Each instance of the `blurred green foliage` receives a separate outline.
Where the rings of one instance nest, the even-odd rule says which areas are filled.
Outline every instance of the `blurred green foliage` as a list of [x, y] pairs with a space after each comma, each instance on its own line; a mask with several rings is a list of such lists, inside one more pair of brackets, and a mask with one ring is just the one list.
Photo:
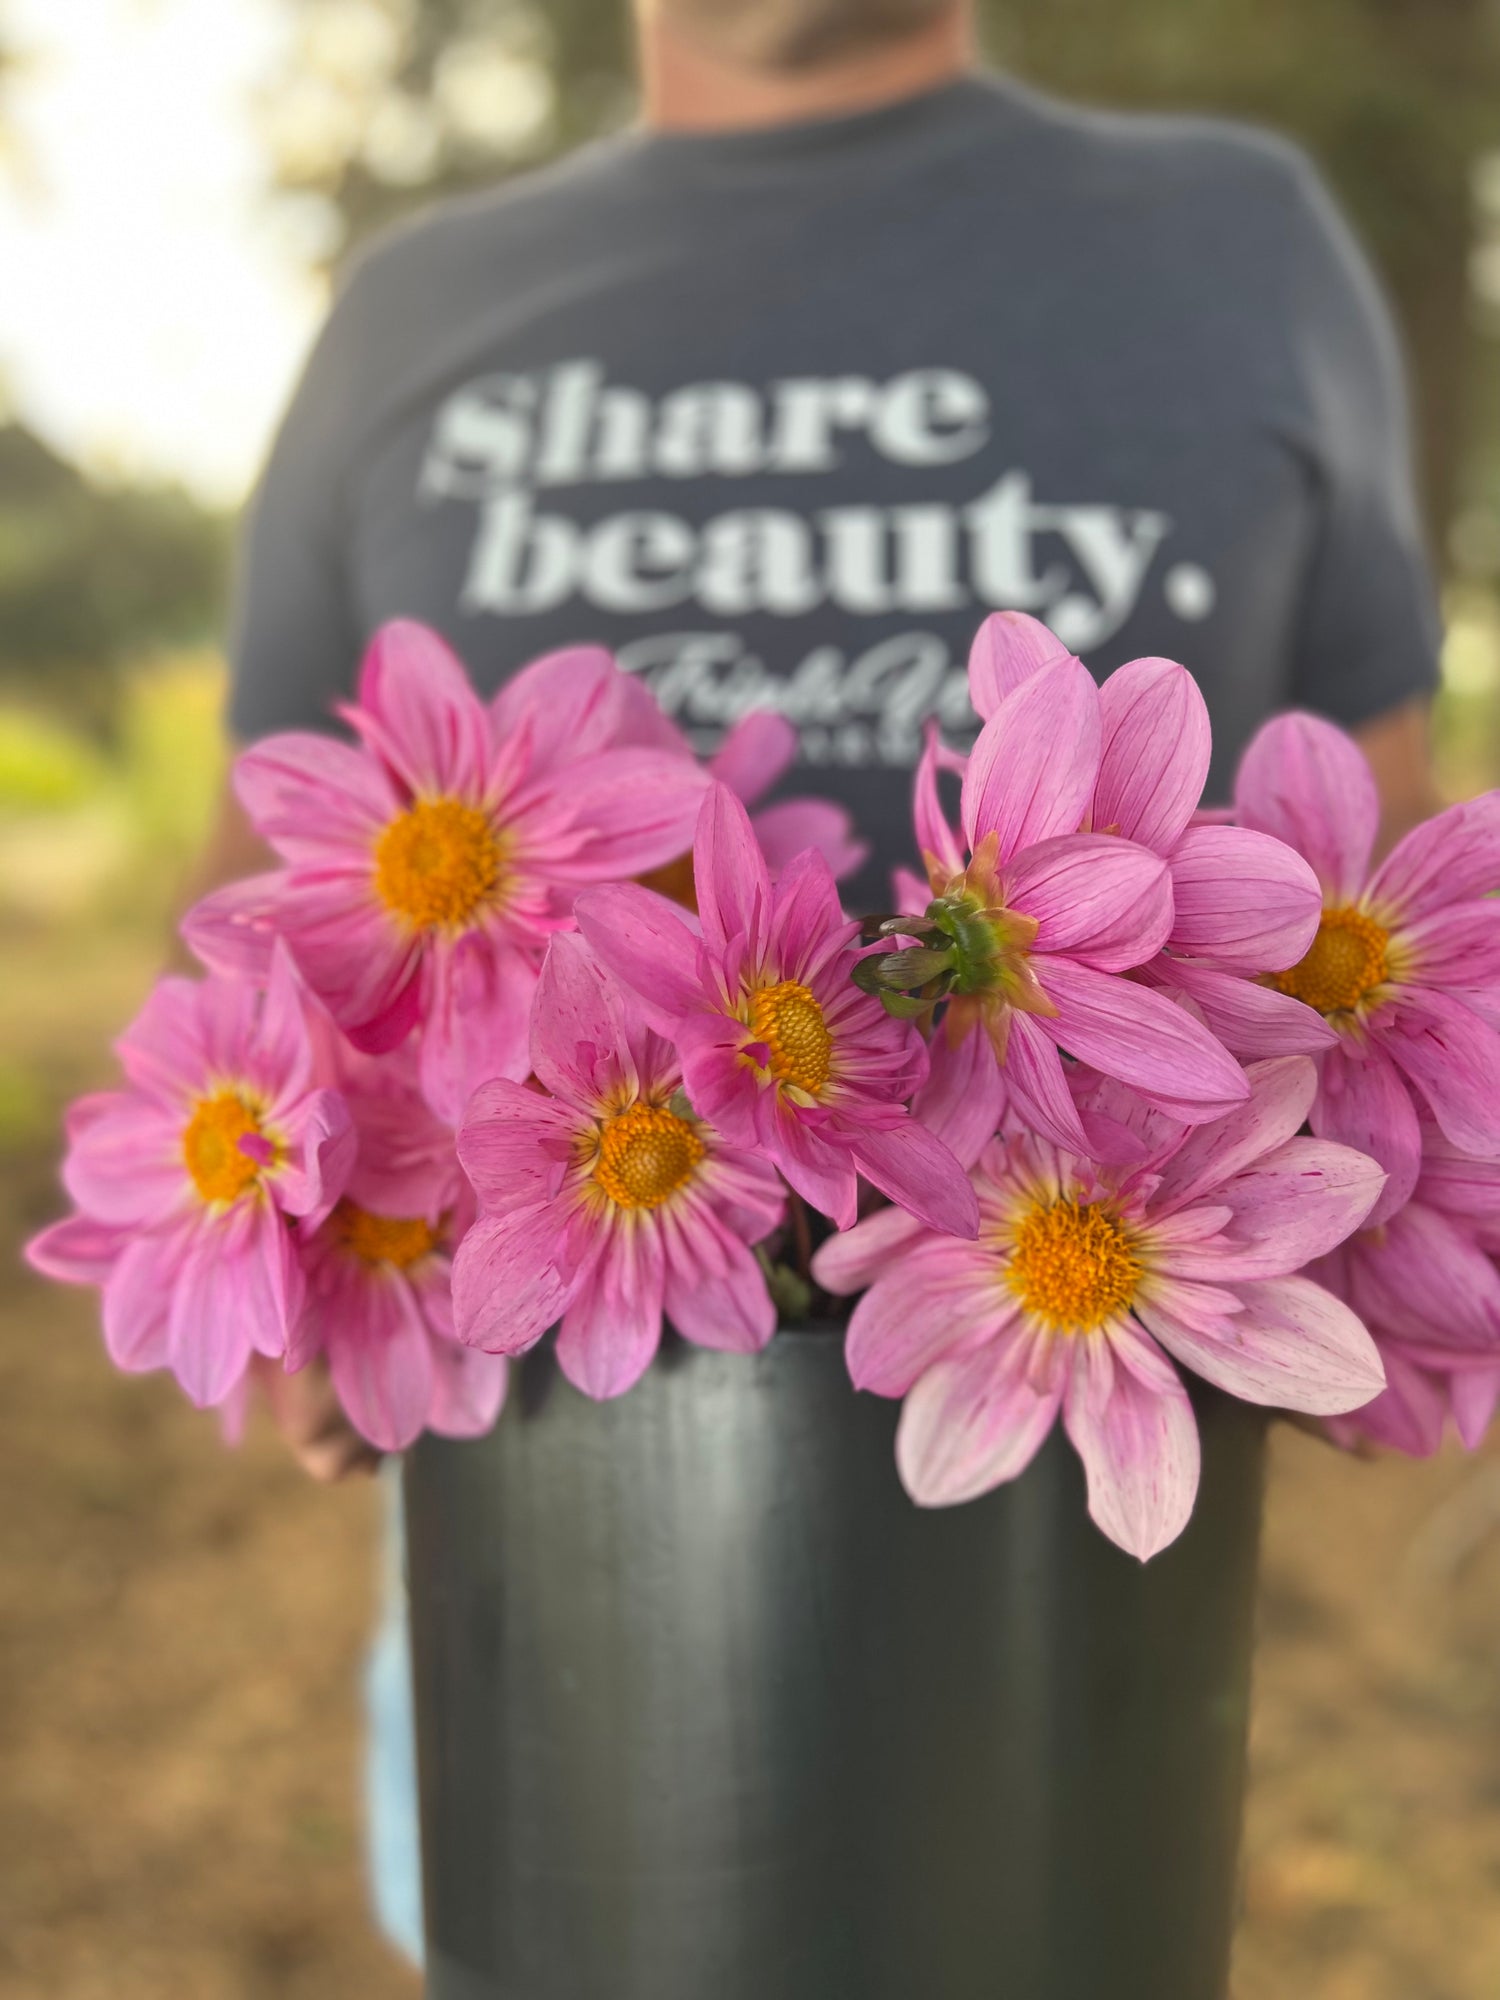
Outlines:
[[215, 635], [222, 617], [231, 539], [228, 522], [174, 488], [108, 490], [95, 485], [19, 424], [0, 426], [0, 697], [30, 688], [102, 732], [114, 722], [120, 665], [143, 651], [166, 645], [200, 645]]

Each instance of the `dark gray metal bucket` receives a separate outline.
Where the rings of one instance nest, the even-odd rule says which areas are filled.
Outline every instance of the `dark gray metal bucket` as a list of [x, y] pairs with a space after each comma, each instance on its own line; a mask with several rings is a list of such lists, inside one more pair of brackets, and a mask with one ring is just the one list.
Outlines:
[[1234, 1912], [1265, 1433], [1264, 1415], [1207, 1391], [1197, 1398], [1205, 1462], [1196, 1516], [1179, 1542], [1144, 1568], [1109, 1545], [1087, 1519], [1081, 1468], [1059, 1433], [1015, 1485], [953, 1511], [919, 1511], [899, 1487], [892, 1452], [897, 1407], [851, 1391], [837, 1337], [792, 1331], [754, 1359], [673, 1346], [629, 1396], [598, 1407], [567, 1386], [544, 1350], [522, 1364], [497, 1431], [474, 1444], [425, 1438], [407, 1460], [406, 1493], [431, 2000], [1223, 2000]]

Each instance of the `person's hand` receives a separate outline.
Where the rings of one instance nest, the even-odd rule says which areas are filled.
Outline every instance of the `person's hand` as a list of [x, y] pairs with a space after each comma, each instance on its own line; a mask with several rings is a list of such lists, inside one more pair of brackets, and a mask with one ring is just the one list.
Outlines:
[[355, 1474], [373, 1474], [382, 1456], [357, 1433], [345, 1417], [329, 1378], [326, 1363], [319, 1358], [295, 1373], [287, 1374], [280, 1363], [257, 1355], [252, 1365], [265, 1394], [274, 1422], [303, 1470], [320, 1483], [332, 1483]]

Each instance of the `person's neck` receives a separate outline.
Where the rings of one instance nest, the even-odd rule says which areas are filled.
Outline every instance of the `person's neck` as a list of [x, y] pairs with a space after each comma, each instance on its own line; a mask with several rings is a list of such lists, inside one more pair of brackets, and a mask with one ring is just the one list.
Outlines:
[[976, 60], [968, 11], [957, 8], [927, 28], [896, 43], [876, 46], [804, 72], [770, 72], [739, 65], [692, 42], [648, 9], [638, 29], [643, 124], [657, 131], [730, 131], [849, 116], [934, 90], [964, 74]]

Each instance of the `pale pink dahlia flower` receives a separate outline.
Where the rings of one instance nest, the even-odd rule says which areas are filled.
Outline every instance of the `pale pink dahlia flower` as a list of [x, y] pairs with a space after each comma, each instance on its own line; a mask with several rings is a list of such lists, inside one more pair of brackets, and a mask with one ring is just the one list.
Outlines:
[[162, 980], [117, 1045], [128, 1088], [83, 1100], [72, 1110], [63, 1179], [80, 1213], [45, 1232], [28, 1247], [30, 1261], [48, 1275], [103, 1285], [103, 1333], [112, 1360], [128, 1371], [170, 1368], [192, 1400], [201, 1406], [221, 1404], [236, 1388], [253, 1353], [281, 1356], [302, 1309], [304, 1286], [287, 1218], [319, 1218], [338, 1201], [353, 1163], [355, 1140], [342, 1096], [315, 1085], [313, 1047], [291, 961], [278, 949], [264, 993], [236, 980]]
[[220, 889], [189, 914], [183, 933], [207, 964], [230, 971], [259, 969], [270, 937], [284, 935], [309, 983], [356, 1046], [375, 1053], [395, 1047], [420, 1023], [422, 1084], [432, 1108], [455, 1125], [473, 1084], [492, 1076], [524, 1077], [530, 1004], [547, 938], [568, 924], [579, 887], [660, 866], [686, 847], [706, 780], [692, 761], [668, 750], [621, 744], [648, 696], [596, 648], [554, 654], [521, 671], [487, 705], [472, 691], [461, 664], [434, 631], [403, 620], [377, 632], [361, 670], [358, 702], [340, 711], [360, 737], [359, 747], [305, 732], [272, 737], [238, 759], [234, 782], [251, 820], [287, 864], [282, 871]]
[[729, 1145], [682, 1102], [677, 1054], [653, 1033], [577, 935], [554, 939], [541, 976], [532, 1028], [532, 1068], [548, 1093], [498, 1080], [477, 1091], [458, 1137], [459, 1156], [480, 1201], [480, 1218], [460, 1244], [454, 1266], [455, 1323], [461, 1340], [491, 1352], [518, 1356], [559, 1320], [558, 1360], [567, 1377], [590, 1397], [608, 1398], [629, 1390], [649, 1365], [660, 1341], [664, 1315], [685, 1339], [710, 1347], [748, 1353], [766, 1345], [775, 1330], [775, 1309], [753, 1249], [783, 1217], [784, 1192], [768, 1164]]
[[454, 1135], [426, 1108], [400, 1055], [347, 1063], [346, 1097], [359, 1139], [359, 1153], [346, 1190], [327, 1218], [300, 1227], [298, 1249], [306, 1283], [305, 1305], [287, 1346], [286, 1367], [295, 1371], [322, 1353], [343, 1408], [357, 1430], [380, 1451], [401, 1452], [425, 1429], [453, 1437], [480, 1436], [492, 1426], [504, 1399], [508, 1363], [460, 1344], [454, 1330], [451, 1285], [452, 1252], [473, 1214], [473, 1199], [457, 1160]]
[[822, 1246], [813, 1275], [836, 1294], [870, 1288], [855, 1307], [847, 1337], [847, 1361], [856, 1386], [905, 1400], [896, 1441], [900, 1476], [917, 1502], [935, 1506], [967, 1500], [1019, 1475], [1060, 1416], [1086, 1467], [1091, 1515], [1109, 1537], [1143, 1560], [1176, 1538], [1190, 1516], [1200, 1468], [1197, 1431], [1187, 1393], [1168, 1357], [1241, 1400], [1319, 1414], [1350, 1409], [1377, 1394], [1384, 1378], [1373, 1342], [1350, 1308], [1295, 1271], [1361, 1224], [1382, 1184], [1378, 1166], [1349, 1148], [1297, 1136], [1316, 1085], [1311, 1062], [1294, 1056], [1252, 1066], [1249, 1101], [1213, 1124], [1191, 1129], [1151, 1111], [1102, 1078], [1079, 1082], [1080, 1105], [1097, 1149], [1117, 1159], [1105, 1167], [1023, 1134], [993, 1141], [974, 1170], [983, 1221], [976, 1243], [937, 1238], [887, 1210]]
[[956, 1159], [905, 1107], [927, 1072], [927, 1052], [920, 1035], [853, 984], [858, 926], [845, 918], [827, 861], [811, 850], [794, 859], [773, 885], [744, 808], [723, 785], [713, 786], [702, 808], [693, 854], [700, 933], [678, 909], [633, 884], [592, 890], [578, 900], [577, 921], [601, 959], [634, 994], [651, 1023], [679, 1048], [687, 1098], [732, 1144], [764, 1153], [802, 1197], [843, 1226], [855, 1219], [858, 1171], [893, 1200], [939, 1229], [972, 1236], [978, 1221], [973, 1193]]
[[[1214, 1119], [1247, 1094], [1242, 1068], [1195, 1015], [1125, 974], [1152, 961], [1170, 939], [1175, 919], [1172, 871], [1160, 852], [1118, 831], [1122, 819], [1151, 840], [1179, 839], [1201, 783], [1196, 750], [1187, 749], [1180, 769], [1161, 752], [1167, 735], [1157, 686], [1106, 703], [1083, 664], [1066, 654], [1039, 667], [996, 704], [966, 763], [931, 741], [917, 773], [915, 827], [928, 869], [930, 899], [922, 915], [949, 939], [957, 962], [943, 1030], [950, 1045], [983, 1034], [994, 1054], [976, 1066], [975, 1084], [999, 1108], [1001, 1078], [1038, 1133], [1075, 1151], [1086, 1150], [1060, 1052], [1124, 1082], [1187, 1123]], [[1297, 927], [1298, 887], [1267, 861], [1260, 869], [1265, 925]], [[936, 780], [941, 766], [962, 767], [962, 841], [941, 814]], [[1166, 684], [1167, 706], [1177, 714], [1173, 744], [1191, 743], [1181, 677]], [[1206, 890], [1200, 899], [1202, 926], [1226, 934], [1232, 927]]]
[[1315, 1133], [1360, 1147], [1378, 1159], [1389, 1177], [1372, 1222], [1390, 1218], [1411, 1196], [1421, 1167], [1420, 1107], [1425, 1105], [1453, 1146], [1475, 1156], [1500, 1158], [1500, 1035], [1492, 1024], [1500, 999], [1500, 904], [1487, 894], [1500, 885], [1500, 792], [1441, 812], [1406, 836], [1378, 868], [1370, 866], [1380, 816], [1376, 787], [1364, 755], [1346, 734], [1321, 719], [1296, 713], [1268, 722], [1248, 747], [1235, 784], [1236, 819], [1295, 846], [1312, 865], [1321, 885], [1324, 909], [1309, 951], [1274, 983], [1321, 1013], [1338, 1040], [1320, 1059], [1320, 1087], [1310, 1115]]
[[[1197, 810], [1212, 756], [1207, 707], [1192, 675], [1174, 661], [1149, 657], [1125, 663], [1100, 687], [1101, 747], [1099, 774], [1084, 828], [1122, 835], [1150, 848], [1167, 862], [1173, 882], [1173, 921], [1164, 952], [1141, 974], [1155, 985], [1187, 997], [1225, 1046], [1242, 1058], [1318, 1052], [1334, 1037], [1313, 1011], [1258, 980], [1257, 975], [1286, 968], [1301, 958], [1312, 942], [1321, 905], [1317, 879], [1302, 857], [1284, 843], [1249, 829], [1217, 822]], [[968, 666], [975, 710], [988, 718], [1005, 696], [1043, 666], [1071, 656], [1045, 626], [1022, 613], [1002, 612], [988, 618], [975, 637]]]

